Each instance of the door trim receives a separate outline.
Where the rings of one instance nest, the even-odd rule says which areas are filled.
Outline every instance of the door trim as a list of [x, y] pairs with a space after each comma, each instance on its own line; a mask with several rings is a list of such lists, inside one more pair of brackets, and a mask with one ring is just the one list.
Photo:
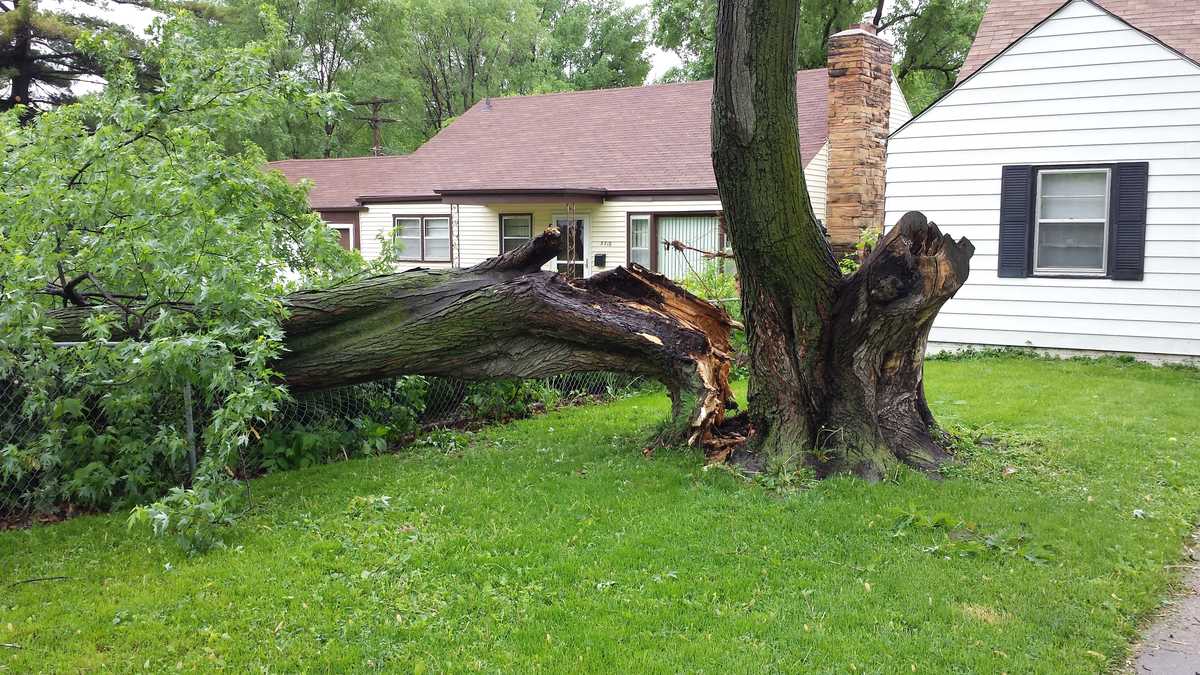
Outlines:
[[[590, 214], [582, 213], [576, 213], [573, 217], [578, 221], [582, 221], [582, 238], [584, 249], [582, 253], [583, 273], [584, 278], [591, 275], [592, 271], [592, 266], [589, 257], [591, 252], [590, 237], [591, 232], [590, 223]], [[569, 220], [572, 216], [564, 213], [557, 213], [552, 215], [551, 221], [552, 225], [557, 226], [559, 220]], [[556, 272], [559, 261], [556, 255], [552, 262]]]

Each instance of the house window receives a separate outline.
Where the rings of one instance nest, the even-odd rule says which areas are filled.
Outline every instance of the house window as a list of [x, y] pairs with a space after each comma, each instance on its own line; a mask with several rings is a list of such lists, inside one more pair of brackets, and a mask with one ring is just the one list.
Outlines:
[[1110, 170], [1104, 169], [1048, 169], [1038, 171], [1034, 247], [1034, 270], [1036, 274], [1060, 274], [1104, 276], [1107, 272], [1107, 263]]
[[1004, 278], [1047, 276], [1092, 277], [1126, 281], [1142, 281], [1145, 269], [1145, 247], [1150, 179], [1148, 162], [1123, 162], [1103, 165], [1052, 166], [1010, 165], [1001, 167], [997, 277]]
[[395, 242], [400, 249], [398, 259], [406, 261], [451, 262], [450, 245], [450, 220], [448, 216], [396, 216], [394, 222], [394, 234]]
[[651, 216], [646, 214], [630, 215], [629, 224], [629, 262], [638, 264], [652, 270], [651, 221]]
[[[684, 280], [690, 275], [703, 274], [709, 266], [720, 265], [718, 261], [705, 257], [702, 252], [717, 252], [723, 250], [723, 245], [718, 216], [711, 214], [659, 214], [656, 219], [655, 232], [659, 247], [657, 264], [659, 272], [674, 280]], [[678, 242], [685, 247], [681, 249], [674, 246], [673, 242]]]
[[532, 234], [532, 214], [527, 214], [500, 215], [501, 252], [506, 253], [513, 250], [530, 241]]

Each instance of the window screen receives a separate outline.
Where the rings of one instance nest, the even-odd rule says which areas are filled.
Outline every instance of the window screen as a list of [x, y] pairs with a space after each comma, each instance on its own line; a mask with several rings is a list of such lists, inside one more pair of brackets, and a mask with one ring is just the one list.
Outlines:
[[450, 229], [449, 218], [443, 217], [424, 218], [425, 227], [424, 240], [424, 261], [450, 261]]
[[1106, 271], [1108, 215], [1109, 169], [1068, 169], [1064, 170], [1042, 170], [1038, 174], [1037, 211], [1035, 241], [1035, 272], [1040, 273], [1085, 274], [1104, 275]]
[[422, 260], [421, 223], [421, 218], [396, 218], [395, 223], [395, 240], [400, 249], [398, 257], [403, 260]]
[[501, 220], [501, 253], [508, 252], [517, 248], [530, 240], [532, 235], [532, 215], [502, 215]]
[[629, 262], [639, 264], [647, 268], [651, 268], [651, 219], [649, 215], [632, 215], [630, 219], [629, 244]]

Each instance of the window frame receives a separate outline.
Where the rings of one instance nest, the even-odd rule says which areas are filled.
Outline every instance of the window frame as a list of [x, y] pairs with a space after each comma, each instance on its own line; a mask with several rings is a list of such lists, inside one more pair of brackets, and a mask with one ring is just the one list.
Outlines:
[[499, 251], [501, 255], [505, 253], [505, 240], [517, 240], [521, 237], [509, 237], [505, 235], [505, 220], [509, 218], [528, 218], [529, 222], [529, 236], [524, 239], [524, 243], [531, 241], [534, 236], [534, 217], [532, 213], [501, 213], [499, 216]]
[[[1033, 215], [1029, 246], [1031, 250], [1030, 263], [1031, 277], [1107, 278], [1110, 274], [1109, 250], [1113, 224], [1112, 210], [1113, 174], [1113, 165], [1100, 165], [1034, 166], [1035, 178], [1033, 189]], [[1047, 174], [1090, 173], [1101, 173], [1105, 174], [1105, 188], [1102, 226], [1103, 232], [1103, 241], [1101, 255], [1101, 267], [1097, 269], [1041, 267], [1039, 263], [1040, 253], [1040, 231], [1043, 219], [1041, 215], [1043, 196], [1043, 176]], [[1072, 219], [1044, 219], [1048, 222], [1061, 223], [1079, 222], [1095, 224], [1098, 220]]]
[[626, 232], [626, 265], [630, 264], [632, 260], [632, 223], [635, 218], [646, 218], [648, 225], [647, 235], [649, 256], [648, 267], [651, 271], [657, 271], [658, 253], [656, 243], [657, 223], [656, 213], [637, 211], [631, 211], [626, 214], [627, 225]]
[[[626, 263], [630, 263], [631, 255], [631, 242], [632, 218], [645, 216], [650, 218], [650, 257], [651, 265], [649, 269], [653, 272], [661, 274], [660, 265], [659, 226], [658, 222], [660, 217], [687, 216], [713, 217], [717, 220], [718, 232], [718, 239], [720, 250], [724, 251], [728, 245], [728, 240], [725, 230], [725, 223], [723, 210], [695, 210], [659, 211], [631, 210], [626, 213], [626, 230], [625, 235], [626, 247]], [[724, 268], [725, 260], [720, 258], [720, 263]]]
[[580, 260], [564, 261], [556, 256], [553, 260], [554, 270], [561, 272], [560, 265], [580, 266], [581, 274], [579, 278], [586, 278], [590, 274], [592, 266], [589, 260], [592, 248], [590, 243], [591, 229], [591, 220], [590, 213], [577, 213], [570, 215], [563, 213], [556, 213], [551, 215], [551, 225], [557, 228], [559, 220], [573, 220], [582, 222], [581, 238], [583, 249], [579, 254]]
[[[392, 240], [394, 246], [398, 238], [398, 220], [418, 220], [420, 224], [420, 250], [418, 255], [414, 257], [403, 252], [395, 259], [399, 262], [408, 262], [453, 263], [453, 219], [451, 214], [393, 214]], [[428, 227], [426, 222], [431, 219], [447, 220], [447, 234], [448, 254], [446, 258], [429, 258], [426, 252], [426, 241], [428, 237]]]

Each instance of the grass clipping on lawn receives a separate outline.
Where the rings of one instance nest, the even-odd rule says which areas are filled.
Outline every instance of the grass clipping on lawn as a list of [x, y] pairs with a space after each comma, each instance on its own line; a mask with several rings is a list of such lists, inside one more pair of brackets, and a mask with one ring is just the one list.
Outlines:
[[[401, 454], [272, 475], [255, 483], [256, 508], [234, 532], [228, 548], [190, 559], [170, 543], [125, 534], [123, 514], [80, 518], [59, 525], [0, 533], [0, 667], [24, 671], [209, 669], [461, 671], [626, 671], [1031, 672], [1053, 665], [1056, 672], [1092, 673], [1119, 666], [1138, 627], [1169, 589], [1184, 540], [1200, 510], [1200, 445], [1194, 419], [1200, 404], [1200, 372], [1122, 363], [980, 357], [928, 363], [928, 396], [939, 421], [961, 431], [963, 462], [943, 482], [904, 472], [877, 486], [842, 478], [799, 486], [783, 477], [751, 479], [703, 468], [692, 450], [642, 452], [644, 441], [668, 411], [665, 395], [643, 395], [604, 405], [564, 410], [472, 434], [441, 434]], [[11, 581], [51, 575], [69, 579], [7, 586]]]

